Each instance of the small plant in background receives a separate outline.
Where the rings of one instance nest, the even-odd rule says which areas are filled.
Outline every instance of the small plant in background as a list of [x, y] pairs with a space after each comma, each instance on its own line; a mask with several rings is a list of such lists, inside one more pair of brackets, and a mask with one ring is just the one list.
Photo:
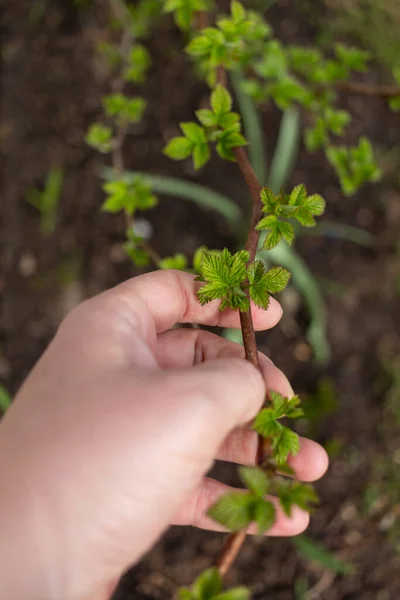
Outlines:
[[26, 200], [40, 212], [40, 230], [43, 235], [49, 235], [54, 233], [57, 224], [58, 208], [62, 192], [64, 176], [63, 170], [59, 167], [55, 167], [51, 169], [46, 178], [43, 190], [33, 189], [29, 190], [26, 194]]
[[[113, 74], [112, 93], [103, 98], [104, 122], [94, 122], [87, 134], [87, 143], [102, 153], [111, 155], [111, 168], [106, 171], [104, 212], [124, 214], [126, 226], [124, 249], [135, 265], [142, 267], [152, 264], [159, 268], [189, 269], [187, 258], [181, 254], [161, 258], [138, 227], [137, 212], [150, 210], [158, 203], [156, 193], [175, 193], [221, 212], [236, 228], [241, 216], [228, 198], [196, 185], [125, 170], [123, 147], [127, 136], [144, 115], [147, 102], [140, 96], [129, 96], [126, 89], [143, 83], [152, 58], [142, 42], [155, 18], [171, 14], [185, 39], [187, 53], [193, 60], [196, 73], [210, 88], [208, 106], [197, 109], [192, 121], [179, 123], [181, 134], [167, 142], [164, 153], [173, 160], [190, 160], [197, 171], [215, 156], [236, 163], [247, 185], [252, 202], [252, 212], [244, 246], [240, 245], [238, 251], [198, 249], [193, 260], [193, 268], [202, 284], [197, 294], [201, 305], [219, 299], [221, 311], [228, 308], [239, 311], [245, 358], [260, 369], [250, 303], [268, 309], [270, 295], [283, 291], [291, 277], [286, 265], [268, 268], [274, 252], [296, 266], [294, 276], [312, 285], [299, 260], [290, 250], [298, 227], [314, 227], [326, 204], [320, 195], [308, 192], [302, 183], [286, 193], [283, 188], [289, 168], [275, 170], [273, 185], [265, 186], [262, 153], [252, 152], [252, 166], [247, 150], [249, 143], [248, 131], [256, 136], [254, 112], [239, 110], [248, 102], [264, 105], [272, 101], [287, 115], [302, 113], [305, 121], [304, 142], [310, 153], [322, 149], [338, 176], [344, 194], [351, 195], [365, 182], [378, 180], [381, 172], [375, 162], [370, 142], [364, 136], [352, 149], [338, 143], [351, 119], [350, 114], [337, 107], [339, 92], [345, 88], [363, 94], [350, 80], [353, 72], [365, 72], [370, 57], [368, 53], [339, 44], [334, 45], [332, 57], [326, 58], [318, 49], [283, 45], [274, 37], [270, 26], [260, 12], [246, 9], [240, 2], [233, 0], [229, 14], [215, 17], [214, 3], [208, 0], [166, 0], [162, 3], [143, 0], [133, 6], [121, 0], [109, 0], [114, 27], [119, 31], [120, 43], [102, 43], [99, 50], [107, 59]], [[238, 554], [250, 525], [261, 535], [275, 522], [275, 505], [267, 497], [275, 494], [284, 512], [289, 516], [294, 505], [309, 511], [318, 500], [312, 488], [296, 481], [287, 460], [299, 451], [299, 437], [284, 423], [303, 416], [299, 397], [285, 398], [273, 390], [268, 390], [264, 406], [252, 425], [259, 437], [257, 467], [239, 469], [246, 492], [234, 492], [222, 497], [209, 510], [209, 516], [232, 532], [215, 566], [202, 573], [191, 588], [180, 589], [181, 600], [244, 600], [250, 597], [250, 591], [241, 587], [222, 592], [222, 580]], [[389, 98], [394, 109], [400, 97], [397, 88]], [[229, 89], [231, 78], [240, 109]], [[241, 226], [239, 238], [245, 237]]]

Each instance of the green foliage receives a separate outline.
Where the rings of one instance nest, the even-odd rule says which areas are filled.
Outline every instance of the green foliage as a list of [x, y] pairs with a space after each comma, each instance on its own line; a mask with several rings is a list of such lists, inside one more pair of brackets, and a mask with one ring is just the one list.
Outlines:
[[107, 153], [111, 151], [112, 147], [112, 129], [100, 123], [93, 123], [90, 127], [87, 133], [85, 140], [88, 145], [102, 153]]
[[26, 200], [40, 212], [40, 228], [43, 235], [49, 235], [53, 233], [56, 227], [58, 205], [62, 192], [64, 176], [63, 170], [59, 167], [54, 167], [49, 172], [46, 178], [43, 190], [33, 189], [29, 190], [26, 194]]
[[300, 554], [309, 561], [321, 567], [324, 571], [328, 570], [334, 573], [345, 575], [350, 574], [354, 572], [354, 566], [350, 563], [344, 562], [338, 558], [332, 553], [321, 545], [304, 535], [293, 537], [293, 543]]
[[163, 10], [168, 13], [173, 13], [176, 25], [181, 29], [185, 31], [189, 30], [193, 22], [195, 16], [197, 12], [211, 9], [209, 0], [164, 0], [163, 5]]
[[129, 182], [123, 179], [119, 179], [105, 183], [103, 189], [107, 196], [105, 201], [102, 206], [102, 210], [111, 213], [117, 213], [124, 210], [128, 216], [133, 216], [136, 210], [144, 211], [154, 207], [157, 203], [157, 199], [152, 192], [151, 187], [142, 177], [138, 176]]
[[187, 269], [188, 263], [187, 259], [185, 255], [181, 253], [176, 253], [175, 255], [170, 257], [166, 257], [160, 260], [158, 264], [159, 268], [164, 269], [172, 269], [183, 270]]
[[287, 516], [291, 517], [292, 511], [292, 507], [295, 505], [308, 512], [312, 512], [312, 507], [319, 502], [318, 497], [311, 486], [295, 481], [281, 480], [277, 485], [276, 492], [283, 510]]
[[299, 439], [297, 434], [279, 422], [283, 418], [296, 419], [303, 415], [303, 411], [299, 407], [300, 401], [298, 397], [286, 398], [274, 391], [269, 391], [270, 405], [260, 411], [255, 420], [252, 427], [258, 434], [267, 439], [270, 439], [271, 457], [279, 467], [286, 465], [289, 455], [295, 455], [299, 450]]
[[209, 509], [207, 514], [222, 526], [232, 531], [238, 531], [247, 528], [252, 522], [256, 523], [259, 534], [263, 534], [272, 526], [275, 521], [276, 512], [273, 504], [264, 497], [270, 486], [270, 482], [267, 475], [261, 469], [254, 467], [240, 467], [239, 472], [240, 476], [248, 490], [248, 493], [240, 492], [231, 492], [220, 497], [213, 506]]
[[282, 291], [290, 280], [290, 273], [282, 268], [274, 268], [267, 271], [261, 261], [256, 261], [248, 265], [249, 253], [241, 250], [233, 255], [226, 249], [219, 253], [202, 251], [200, 266], [197, 259], [197, 266], [201, 269], [197, 280], [207, 283], [198, 292], [199, 301], [203, 304], [218, 299], [222, 300], [220, 310], [227, 308], [238, 309], [245, 312], [249, 307], [249, 296], [256, 305], [268, 309], [270, 295]]
[[227, 591], [222, 591], [222, 580], [217, 569], [215, 568], [210, 568], [203, 572], [195, 581], [191, 589], [185, 588], [181, 588], [179, 591], [179, 596], [181, 600], [249, 600], [250, 596], [250, 591], [243, 587], [233, 588]]
[[195, 169], [199, 169], [207, 163], [211, 156], [209, 142], [215, 142], [217, 152], [221, 158], [229, 160], [236, 160], [231, 149], [248, 144], [240, 132], [241, 126], [239, 114], [231, 112], [232, 104], [232, 99], [227, 89], [221, 85], [217, 85], [211, 94], [210, 101], [211, 108], [197, 110], [196, 115], [201, 125], [192, 122], [179, 124], [184, 136], [175, 137], [166, 146], [164, 153], [171, 158], [177, 160], [182, 160], [192, 156]]
[[366, 137], [361, 137], [358, 146], [351, 148], [347, 148], [344, 146], [332, 146], [327, 149], [327, 158], [339, 174], [342, 189], [344, 194], [349, 195], [353, 195], [364, 181], [378, 181], [381, 175], [381, 171], [376, 165], [373, 156], [373, 150], [370, 142]]
[[116, 93], [103, 97], [103, 104], [106, 115], [110, 117], [116, 117], [118, 122], [122, 124], [138, 123], [142, 118], [146, 105], [145, 99], [137, 97], [130, 98], [122, 93]]
[[127, 230], [126, 235], [127, 241], [123, 245], [123, 249], [134, 265], [140, 268], [147, 267], [150, 263], [150, 257], [147, 251], [143, 245], [144, 241], [143, 237], [137, 235], [132, 227]]
[[4, 386], [0, 384], [0, 412], [5, 413], [11, 405], [12, 399], [8, 391]]
[[323, 214], [325, 207], [325, 203], [321, 196], [317, 194], [309, 196], [304, 185], [297, 185], [289, 195], [282, 193], [275, 195], [269, 188], [264, 188], [261, 193], [261, 200], [263, 204], [263, 212], [268, 214], [257, 223], [257, 230], [264, 230], [268, 231], [263, 247], [268, 250], [272, 249], [280, 242], [282, 238], [290, 245], [294, 237], [294, 229], [290, 222], [283, 219], [295, 219], [303, 226], [310, 227], [315, 225], [315, 216], [319, 216]]
[[151, 63], [150, 55], [146, 48], [141, 44], [136, 43], [131, 48], [126, 62], [127, 64], [123, 73], [123, 77], [126, 82], [141, 83], [144, 81], [146, 72]]

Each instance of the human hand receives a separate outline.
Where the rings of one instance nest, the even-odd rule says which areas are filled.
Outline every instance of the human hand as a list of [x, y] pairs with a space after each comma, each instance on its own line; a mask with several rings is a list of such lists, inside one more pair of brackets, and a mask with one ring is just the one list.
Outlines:
[[[0, 426], [0, 478], [2, 489], [0, 504], [0, 558], [2, 566], [0, 597], [16, 600], [106, 600], [122, 572], [144, 554], [170, 524], [189, 524], [213, 530], [217, 525], [204, 515], [206, 508], [227, 490], [227, 486], [204, 477], [215, 458], [254, 465], [257, 443], [256, 433], [244, 428], [262, 406], [266, 387], [289, 397], [293, 392], [286, 378], [265, 355], [260, 355], [263, 378], [254, 367], [242, 359], [244, 349], [204, 330], [170, 329], [177, 323], [197, 323], [227, 327], [239, 327], [239, 317], [234, 311], [218, 312], [218, 301], [201, 307], [195, 296], [196, 286], [192, 275], [166, 270], [138, 277], [81, 304], [65, 319], [50, 346], [34, 368]], [[327, 468], [327, 454], [314, 442], [302, 439], [300, 453], [289, 461], [301, 480], [310, 481], [320, 478]], [[280, 512], [269, 535], [296, 535], [308, 525], [308, 514], [297, 508], [289, 519]], [[255, 329], [265, 329], [277, 324], [282, 312], [278, 303], [272, 299], [268, 312], [253, 308]]]

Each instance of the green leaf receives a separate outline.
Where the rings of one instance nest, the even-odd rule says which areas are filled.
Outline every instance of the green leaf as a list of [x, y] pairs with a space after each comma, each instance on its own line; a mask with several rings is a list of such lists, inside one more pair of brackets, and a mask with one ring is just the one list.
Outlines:
[[141, 44], [134, 44], [128, 56], [128, 65], [123, 73], [124, 80], [129, 82], [140, 83], [144, 81], [146, 71], [150, 65], [151, 62], [150, 55], [146, 48]]
[[186, 158], [191, 155], [194, 146], [193, 142], [185, 137], [181, 136], [182, 137], [176, 137], [171, 140], [164, 149], [164, 154], [170, 158], [177, 160], [182, 160]]
[[124, 209], [128, 215], [133, 215], [136, 210], [146, 210], [154, 207], [157, 203], [157, 198], [152, 193], [151, 187], [147, 181], [140, 176], [136, 176], [132, 181], [128, 182], [122, 179], [111, 181], [104, 184], [103, 189], [108, 196], [102, 206], [102, 210], [112, 213], [116, 213]]
[[399, 96], [389, 99], [389, 105], [390, 109], [394, 112], [396, 112], [400, 111], [400, 96]]
[[346, 575], [354, 572], [354, 566], [350, 563], [342, 561], [329, 551], [322, 545], [317, 543], [313, 540], [303, 535], [293, 538], [293, 542], [300, 554], [307, 559], [307, 560], [322, 566], [324, 570], [328, 570], [334, 573], [342, 574]]
[[10, 406], [12, 402], [12, 399], [8, 391], [4, 386], [0, 384], [0, 411], [4, 413], [7, 411]]
[[232, 107], [232, 99], [227, 89], [223, 85], [218, 84], [213, 91], [211, 95], [211, 106], [214, 113], [219, 117], [224, 114], [229, 113]]
[[276, 208], [280, 204], [277, 198], [271, 189], [267, 188], [263, 188], [260, 195], [261, 200], [264, 206], [263, 208], [263, 212], [274, 213]]
[[293, 241], [295, 236], [295, 232], [293, 227], [290, 223], [282, 221], [280, 221], [279, 224], [279, 231], [281, 235], [290, 247]]
[[276, 421], [275, 412], [274, 408], [265, 408], [259, 412], [254, 421], [252, 428], [260, 435], [264, 438], [273, 438], [281, 434], [282, 425]]
[[148, 266], [150, 263], [150, 258], [148, 254], [144, 249], [136, 247], [135, 245], [128, 241], [123, 246], [125, 252], [129, 257], [132, 261], [134, 265], [140, 268]]
[[189, 589], [185, 588], [182, 588], [178, 590], [178, 593], [180, 600], [197, 600], [193, 595]]
[[258, 534], [262, 534], [272, 527], [275, 522], [276, 518], [276, 510], [274, 505], [270, 501], [260, 498], [259, 498], [254, 508], [254, 520], [258, 526]]
[[302, 184], [296, 186], [290, 194], [289, 203], [290, 206], [302, 206], [305, 202], [307, 198], [307, 192], [306, 187]]
[[231, 4], [231, 9], [232, 19], [235, 24], [239, 24], [243, 22], [245, 20], [246, 16], [246, 11], [244, 7], [241, 3], [236, 0], [233, 0]]
[[280, 430], [278, 435], [272, 438], [271, 442], [273, 454], [273, 457], [278, 465], [286, 462], [290, 453], [293, 456], [297, 454], [300, 448], [299, 438], [297, 434], [288, 428], [281, 425]]
[[111, 128], [101, 124], [102, 123], [93, 123], [90, 127], [86, 135], [85, 140], [88, 145], [102, 153], [107, 153], [111, 151], [112, 147], [112, 132]]
[[193, 585], [192, 590], [195, 598], [199, 598], [201, 600], [210, 600], [214, 598], [221, 590], [222, 585], [221, 578], [217, 569], [218, 568], [213, 567], [206, 570], [197, 578]]
[[271, 390], [270, 389], [269, 394], [274, 408], [275, 414], [275, 418], [278, 419], [283, 417], [292, 418], [297, 418], [304, 415], [302, 409], [298, 408], [300, 403], [300, 398], [296, 395], [290, 398], [285, 397], [275, 391]]
[[317, 504], [319, 500], [312, 486], [294, 481], [281, 480], [277, 488], [276, 492], [283, 510], [287, 516], [291, 516], [293, 505], [297, 505], [302, 509], [309, 512], [312, 510], [312, 505]]
[[216, 596], [213, 600], [250, 600], [250, 590], [244, 587], [238, 587], [221, 593]]
[[186, 138], [194, 144], [206, 144], [207, 140], [206, 134], [204, 128], [195, 123], [191, 122], [183, 122], [185, 123], [180, 123], [180, 127], [182, 130]]
[[267, 492], [269, 487], [269, 483], [267, 475], [259, 468], [255, 467], [239, 467], [239, 473], [241, 478], [249, 491], [253, 492], [256, 496], [261, 497], [265, 496]]
[[210, 149], [208, 144], [196, 144], [193, 149], [193, 161], [195, 169], [198, 170], [208, 162], [211, 156]]
[[116, 93], [103, 98], [103, 105], [107, 116], [113, 116], [118, 117], [121, 122], [128, 123], [135, 123], [141, 120], [146, 106], [146, 103], [144, 99], [139, 97], [129, 98], [121, 93]]
[[220, 306], [220, 311], [228, 307], [241, 310], [247, 310], [249, 303], [247, 296], [240, 286], [246, 278], [246, 264], [249, 258], [249, 253], [245, 251], [236, 252], [233, 256], [226, 248], [219, 254], [215, 254], [203, 252], [202, 256], [201, 275], [200, 280], [207, 282], [205, 286], [198, 291], [198, 297], [201, 303], [204, 304], [214, 299], [221, 298], [222, 302]]
[[188, 263], [187, 259], [185, 255], [181, 253], [177, 253], [173, 256], [164, 258], [159, 261], [159, 269], [167, 269], [186, 270]]
[[205, 56], [209, 53], [212, 47], [212, 41], [207, 37], [203, 34], [199, 34], [191, 40], [189, 44], [186, 47], [186, 52], [191, 55], [200, 57]]
[[212, 507], [207, 511], [207, 515], [224, 527], [232, 531], [237, 531], [245, 528], [251, 523], [253, 510], [254, 501], [251, 495], [238, 492], [232, 492], [220, 497]]
[[216, 125], [217, 123], [217, 119], [215, 114], [209, 109], [198, 109], [200, 110], [196, 111], [196, 116], [203, 126], [208, 127], [212, 127]]
[[271, 269], [264, 275], [263, 279], [267, 289], [270, 294], [281, 292], [286, 287], [291, 277], [291, 273], [282, 267], [276, 267]]

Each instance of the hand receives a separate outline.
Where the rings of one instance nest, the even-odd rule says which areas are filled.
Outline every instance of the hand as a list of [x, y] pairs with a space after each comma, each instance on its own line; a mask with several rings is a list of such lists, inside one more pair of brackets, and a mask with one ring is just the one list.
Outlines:
[[[250, 421], [262, 406], [266, 387], [290, 396], [293, 392], [287, 380], [267, 357], [260, 355], [263, 375], [242, 358], [244, 349], [204, 330], [170, 329], [177, 323], [197, 323], [225, 327], [239, 327], [238, 315], [232, 311], [218, 312], [218, 301], [201, 307], [195, 296], [196, 284], [190, 274], [168, 271], [143, 275], [81, 304], [65, 319], [51, 344], [33, 370], [0, 426], [0, 478], [2, 490], [0, 502], [0, 560], [2, 567], [0, 597], [27, 600], [106, 600], [123, 571], [140, 558], [170, 524], [186, 524], [214, 530], [215, 524], [204, 515], [205, 509], [229, 488], [204, 476], [216, 458], [244, 464], [254, 464], [257, 442], [255, 433], [240, 426]], [[299, 478], [308, 482], [320, 477], [327, 468], [327, 454], [314, 442], [302, 439], [300, 453], [290, 461]], [[295, 535], [306, 529], [309, 515], [298, 508], [289, 519], [280, 512], [269, 535]], [[255, 329], [274, 327], [281, 315], [280, 305], [273, 299], [267, 312], [253, 308]]]

